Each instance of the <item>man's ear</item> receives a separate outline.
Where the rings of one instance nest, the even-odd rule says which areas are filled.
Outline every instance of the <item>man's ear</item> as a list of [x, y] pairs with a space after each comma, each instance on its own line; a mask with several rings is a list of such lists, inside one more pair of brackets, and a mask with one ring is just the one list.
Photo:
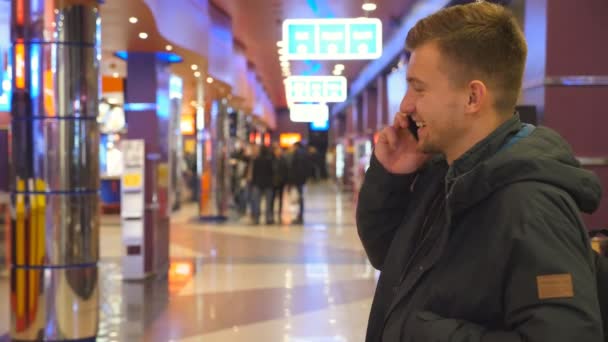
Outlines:
[[467, 113], [474, 113], [479, 112], [484, 103], [488, 100], [487, 88], [483, 82], [478, 80], [474, 80], [469, 83], [468, 88], [468, 101], [465, 107]]

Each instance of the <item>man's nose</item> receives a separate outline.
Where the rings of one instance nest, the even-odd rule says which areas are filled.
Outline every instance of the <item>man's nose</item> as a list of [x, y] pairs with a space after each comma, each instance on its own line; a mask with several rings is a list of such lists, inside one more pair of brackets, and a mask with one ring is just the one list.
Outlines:
[[413, 113], [415, 110], [415, 104], [413, 100], [407, 91], [403, 98], [400, 105], [400, 111], [404, 113]]

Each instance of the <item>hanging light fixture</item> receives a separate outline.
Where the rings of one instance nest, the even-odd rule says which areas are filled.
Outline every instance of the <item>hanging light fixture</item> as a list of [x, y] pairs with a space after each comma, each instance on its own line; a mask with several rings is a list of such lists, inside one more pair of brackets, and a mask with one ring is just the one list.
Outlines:
[[377, 6], [375, 3], [368, 1], [364, 1], [363, 6], [362, 4], [362, 9], [365, 11], [370, 12], [376, 10]]

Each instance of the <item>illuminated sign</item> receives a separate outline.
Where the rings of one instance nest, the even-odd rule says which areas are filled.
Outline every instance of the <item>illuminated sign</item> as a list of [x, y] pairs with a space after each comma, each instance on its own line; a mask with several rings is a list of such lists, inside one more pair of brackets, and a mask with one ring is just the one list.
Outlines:
[[11, 108], [10, 104], [11, 100], [12, 82], [12, 74], [9, 50], [3, 48], [0, 44], [0, 112], [10, 112]]
[[329, 116], [329, 107], [325, 104], [294, 104], [289, 107], [290, 113], [290, 117], [291, 121], [296, 122], [324, 122], [328, 120]]
[[358, 59], [378, 59], [382, 54], [382, 24], [380, 20], [375, 18], [355, 18], [351, 19], [288, 19], [283, 22], [283, 39], [286, 49], [285, 56], [292, 60], [335, 60]]
[[181, 99], [183, 96], [183, 81], [180, 77], [173, 75], [170, 76], [169, 85], [169, 97], [172, 99]]
[[291, 146], [297, 142], [301, 141], [301, 134], [297, 133], [281, 133], [279, 137], [279, 143], [280, 147], [285, 148], [291, 147]]
[[310, 125], [310, 130], [313, 131], [327, 131], [329, 128], [329, 120], [324, 120], [326, 121], [315, 122], [311, 122]]
[[20, 43], [16, 43], [14, 46], [15, 50], [15, 56], [16, 60], [15, 65], [16, 87], [19, 89], [25, 89], [25, 51], [24, 44]]
[[263, 136], [264, 142], [264, 146], [265, 146], [269, 147], [271, 144], [271, 137], [269, 133], [264, 133], [264, 138]]
[[196, 132], [195, 126], [196, 126], [195, 122], [195, 118], [193, 113], [186, 113], [181, 115], [180, 126], [181, 134], [184, 135], [194, 135]]
[[291, 103], [298, 102], [344, 102], [347, 98], [347, 81], [345, 77], [341, 76], [290, 76], [284, 80], [287, 101]]

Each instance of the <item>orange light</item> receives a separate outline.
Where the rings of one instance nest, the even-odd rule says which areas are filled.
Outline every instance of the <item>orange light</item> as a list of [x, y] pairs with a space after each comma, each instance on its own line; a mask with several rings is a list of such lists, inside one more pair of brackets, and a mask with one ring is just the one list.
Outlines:
[[181, 115], [180, 127], [182, 135], [194, 135], [195, 133], [195, 124], [194, 115], [191, 114], [193, 113], [185, 113]]
[[15, 54], [16, 58], [15, 63], [16, 87], [19, 89], [25, 89], [25, 49], [23, 43], [15, 43]]
[[264, 145], [268, 147], [269, 146], [271, 145], [271, 138], [269, 133], [265, 133], [264, 136]]
[[16, 20], [17, 24], [22, 25], [24, 22], [24, 0], [17, 0], [16, 3]]
[[281, 133], [279, 137], [279, 144], [282, 148], [286, 148], [290, 147], [297, 142], [301, 141], [301, 134], [297, 133]]
[[53, 74], [51, 70], [44, 71], [44, 84], [43, 89], [44, 107], [46, 112], [48, 116], [56, 116], [55, 109], [54, 99], [55, 97], [53, 85]]
[[102, 79], [102, 91], [103, 93], [114, 92], [123, 92], [124, 90], [123, 78], [117, 78], [113, 77], [103, 76]]
[[169, 272], [168, 276], [169, 280], [169, 293], [176, 293], [182, 290], [187, 283], [192, 279], [194, 271], [192, 264], [187, 262], [172, 262], [169, 267]]
[[249, 138], [249, 142], [253, 144], [254, 142], [255, 144], [255, 133], [251, 132], [253, 133], [250, 133]]
[[192, 266], [190, 263], [182, 262], [176, 262], [171, 264], [170, 270], [170, 274], [173, 276], [184, 277], [188, 277], [192, 275], [193, 271]]

